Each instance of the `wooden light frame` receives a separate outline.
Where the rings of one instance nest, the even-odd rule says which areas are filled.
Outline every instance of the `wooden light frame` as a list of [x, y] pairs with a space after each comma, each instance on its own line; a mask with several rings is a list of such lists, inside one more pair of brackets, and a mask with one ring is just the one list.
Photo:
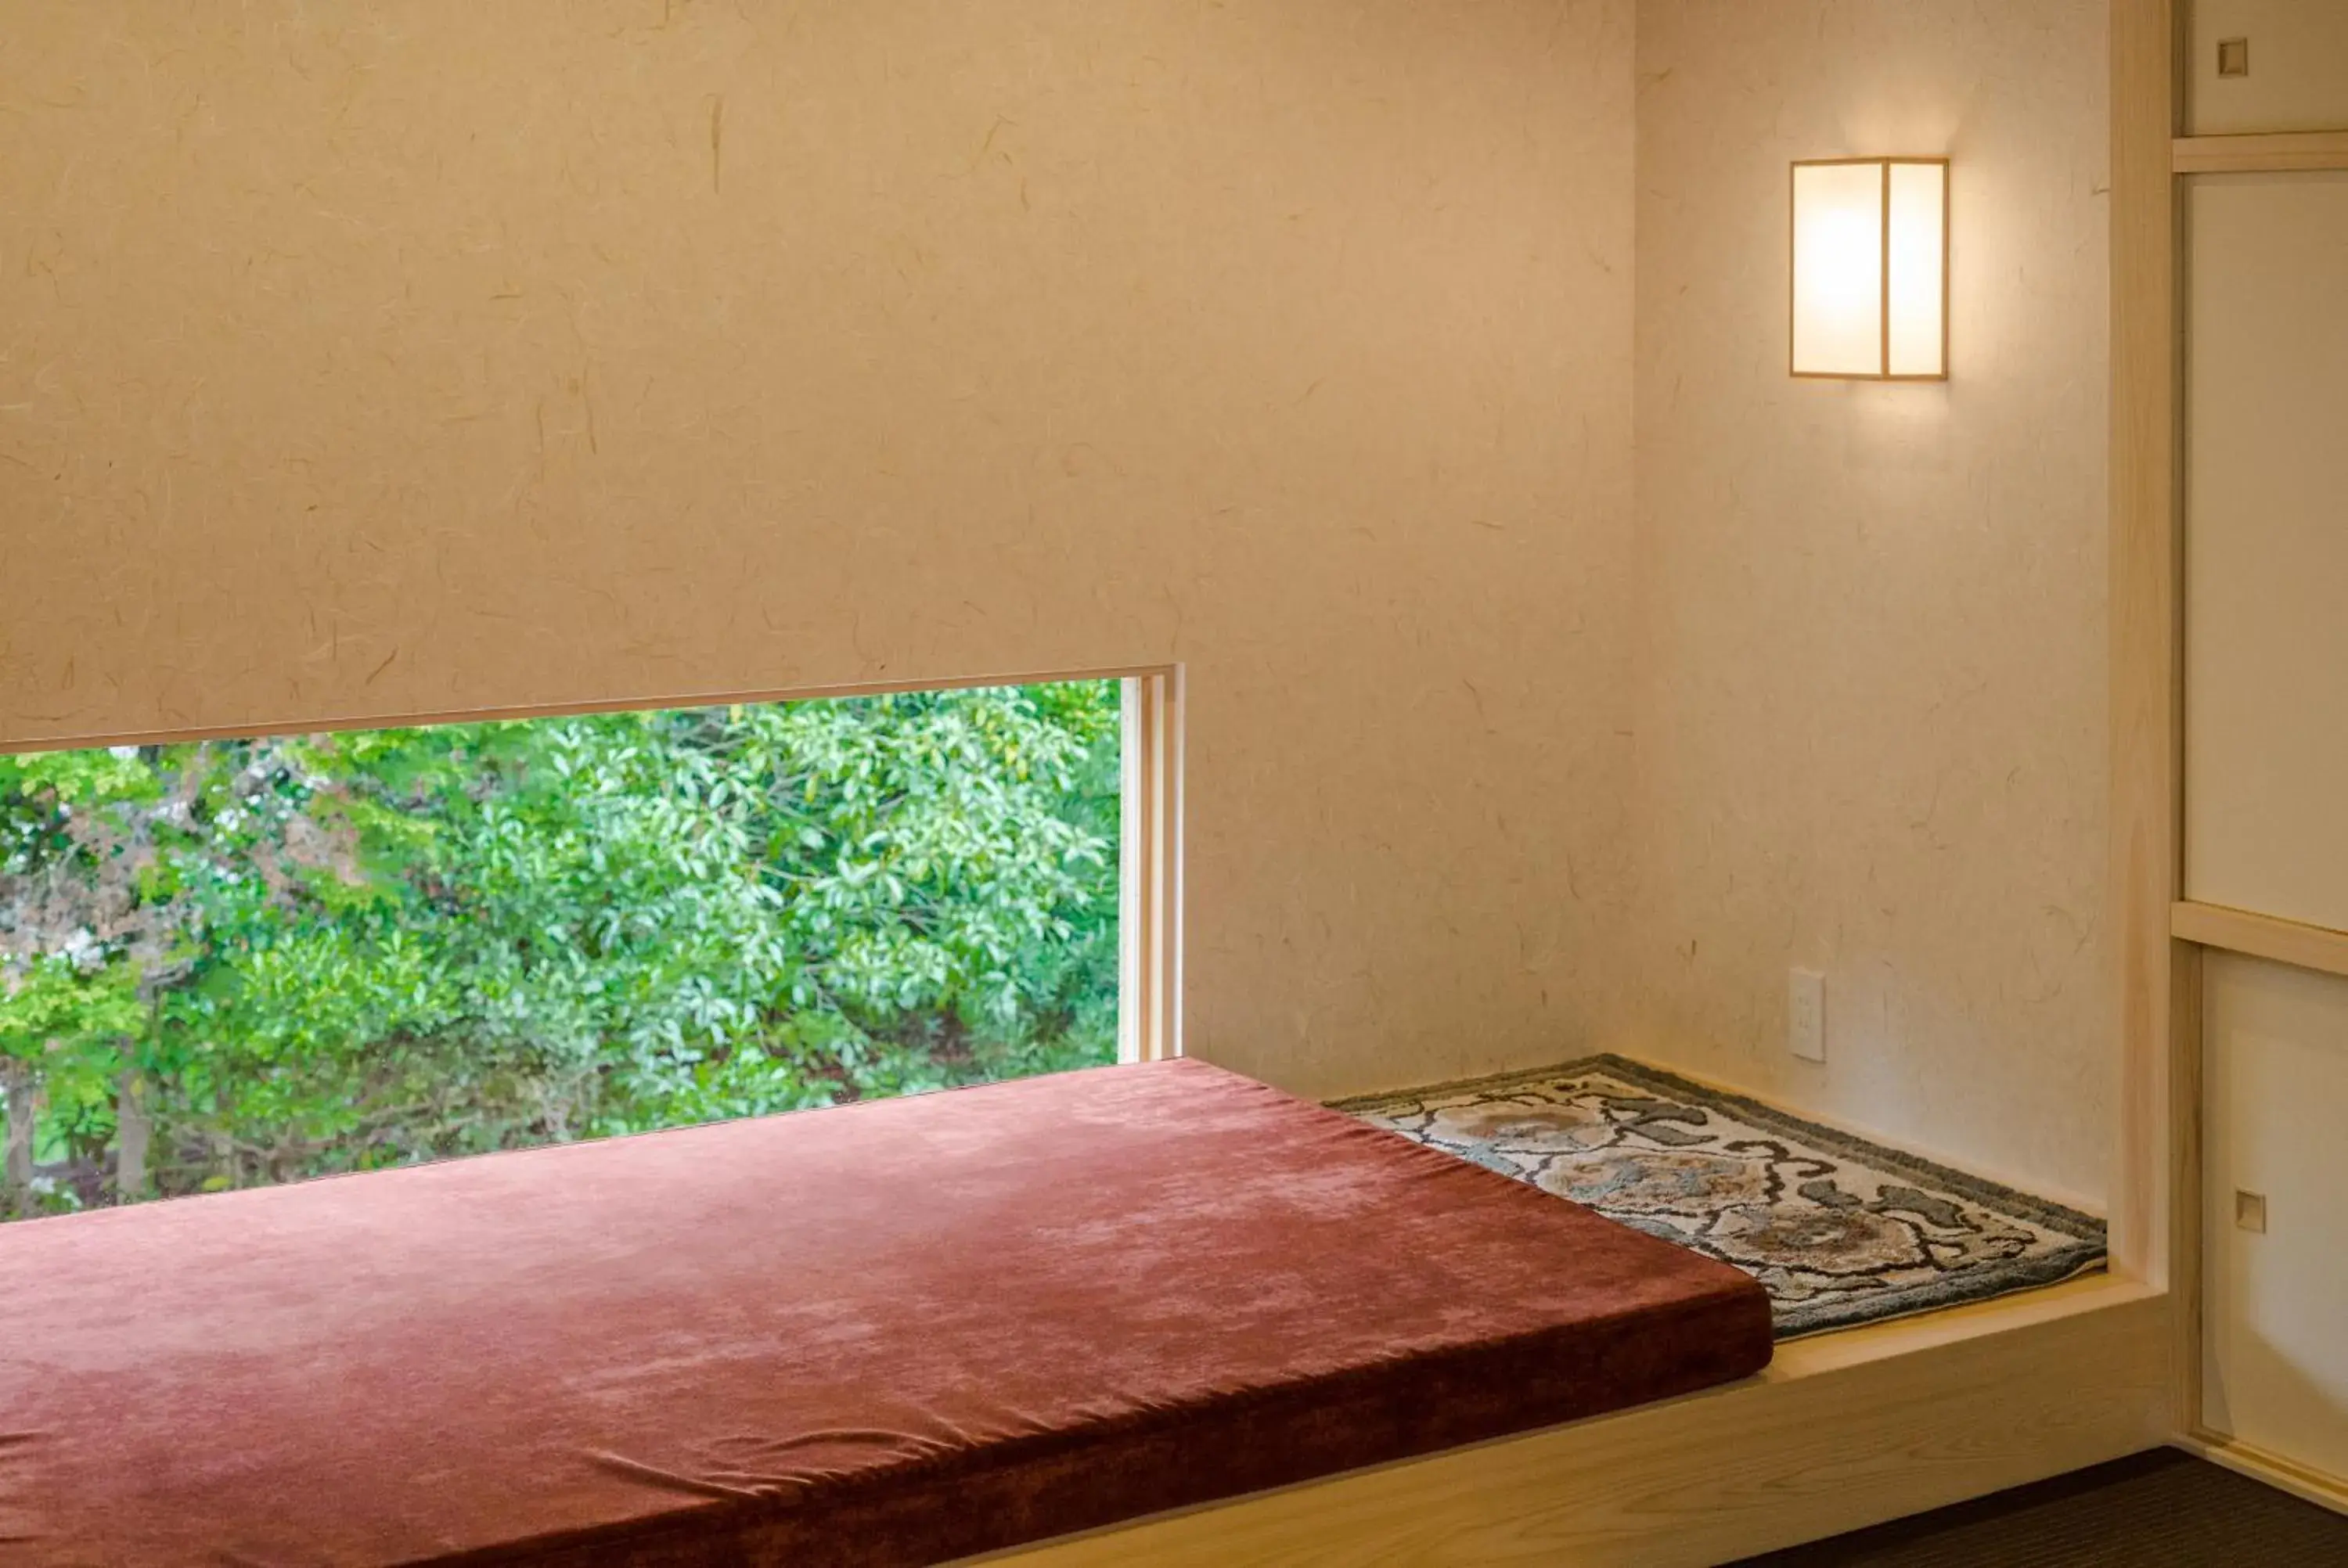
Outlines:
[[[1788, 374], [1798, 379], [1934, 382], [1949, 379], [1951, 292], [1951, 168], [1947, 157], [1888, 156], [1796, 160], [1789, 167], [1787, 216]], [[1875, 370], [1804, 368], [1802, 354], [1802, 174], [1805, 169], [1873, 168], [1879, 170], [1876, 271], [1876, 366]], [[1937, 367], [1929, 371], [1897, 371], [1893, 368], [1895, 260], [1893, 223], [1895, 169], [1922, 167], [1939, 170], [1937, 331]]]

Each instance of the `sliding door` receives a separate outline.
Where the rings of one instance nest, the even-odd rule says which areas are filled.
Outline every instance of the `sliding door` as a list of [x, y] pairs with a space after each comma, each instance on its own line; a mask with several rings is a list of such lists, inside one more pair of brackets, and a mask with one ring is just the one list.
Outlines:
[[2202, 0], [2186, 29], [2188, 132], [2184, 170], [2182, 195], [2184, 220], [2183, 898], [2177, 931], [2210, 948], [2202, 963], [2201, 1428], [2205, 1436], [2320, 1492], [2348, 1471], [2348, 138], [2322, 133], [2348, 125], [2348, 9], [2328, 0]]

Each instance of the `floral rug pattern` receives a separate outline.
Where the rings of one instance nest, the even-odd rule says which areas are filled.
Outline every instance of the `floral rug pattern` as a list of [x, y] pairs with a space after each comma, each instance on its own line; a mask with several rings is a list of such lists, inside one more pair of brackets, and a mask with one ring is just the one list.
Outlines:
[[1617, 1057], [1601, 1056], [1536, 1071], [1339, 1102], [1339, 1110], [1581, 1204], [1617, 1221], [1744, 1268], [1769, 1290], [1778, 1338], [1882, 1320], [2055, 1282], [2102, 1266], [2106, 1250], [2103, 1223], [2087, 1215]]

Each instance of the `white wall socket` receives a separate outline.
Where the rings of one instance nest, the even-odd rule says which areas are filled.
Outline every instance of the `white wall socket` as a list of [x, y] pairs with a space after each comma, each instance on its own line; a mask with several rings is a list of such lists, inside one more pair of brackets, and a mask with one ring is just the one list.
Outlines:
[[1796, 968], [1788, 972], [1787, 1047], [1793, 1057], [1823, 1064], [1826, 1059], [1824, 974], [1817, 971]]

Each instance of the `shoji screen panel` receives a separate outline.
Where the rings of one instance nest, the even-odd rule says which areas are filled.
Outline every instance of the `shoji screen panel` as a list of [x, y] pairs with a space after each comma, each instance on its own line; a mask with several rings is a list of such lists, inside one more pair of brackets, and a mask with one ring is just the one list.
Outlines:
[[2348, 979], [2215, 951], [2207, 958], [2204, 979], [2207, 1116], [2202, 1417], [2212, 1431], [2321, 1471], [2348, 1478], [2348, 1216], [2338, 1198], [2348, 1190], [2348, 1147], [2340, 1137], [2339, 1114], [2348, 1104]]
[[2191, 182], [2187, 196], [2185, 897], [2348, 930], [2348, 173], [2214, 176]]
[[[2348, 5], [2339, 0], [2197, 0], [2191, 6], [2187, 67], [2187, 130], [2195, 136], [2348, 128]], [[2219, 75], [2219, 44], [2239, 39], [2246, 75]]]

